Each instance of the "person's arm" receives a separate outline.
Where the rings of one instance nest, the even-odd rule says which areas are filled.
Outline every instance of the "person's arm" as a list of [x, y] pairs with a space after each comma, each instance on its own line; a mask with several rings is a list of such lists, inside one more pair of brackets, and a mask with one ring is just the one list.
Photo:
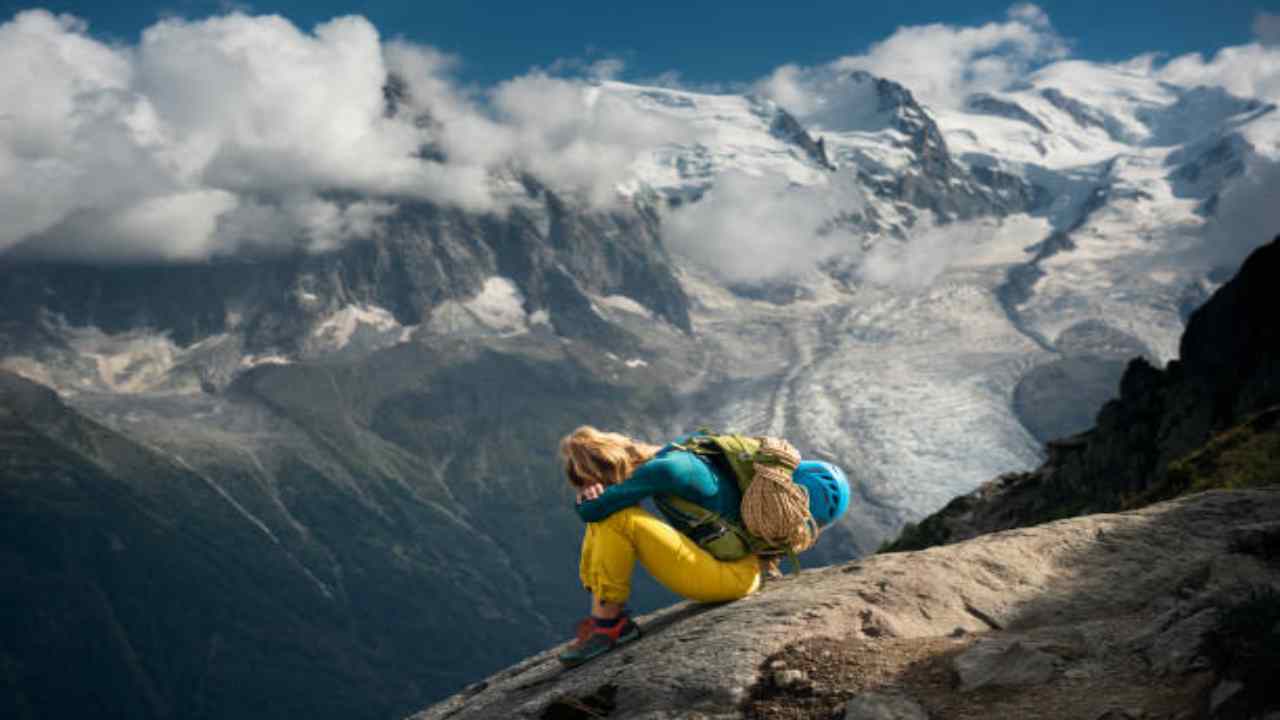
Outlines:
[[650, 496], [664, 494], [674, 494], [696, 502], [698, 498], [712, 496], [717, 490], [714, 477], [696, 456], [686, 451], [673, 451], [647, 462], [634, 472], [625, 482], [605, 488], [597, 497], [580, 501], [575, 508], [584, 522], [597, 522], [622, 509], [638, 504]]

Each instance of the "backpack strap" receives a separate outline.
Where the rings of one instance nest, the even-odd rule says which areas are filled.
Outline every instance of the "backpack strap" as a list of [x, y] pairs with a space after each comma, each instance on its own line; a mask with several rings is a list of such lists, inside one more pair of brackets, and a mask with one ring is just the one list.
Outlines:
[[754, 541], [741, 526], [698, 504], [675, 495], [653, 495], [654, 505], [673, 526], [719, 560], [732, 561], [740, 559], [754, 552]]

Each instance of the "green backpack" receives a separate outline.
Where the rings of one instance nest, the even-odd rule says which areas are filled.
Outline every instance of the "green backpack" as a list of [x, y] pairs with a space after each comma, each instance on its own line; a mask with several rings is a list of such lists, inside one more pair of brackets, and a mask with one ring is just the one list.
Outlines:
[[[758, 537], [747, 530], [744, 524], [731, 521], [695, 503], [674, 495], [654, 496], [655, 505], [671, 524], [721, 561], [738, 560], [750, 554], [761, 556], [789, 556], [798, 571], [799, 567], [795, 548]], [[756, 476], [758, 463], [783, 467], [788, 476], [795, 463], [762, 448], [766, 438], [732, 434], [717, 434], [701, 431], [673, 447], [706, 457], [731, 471], [744, 497]]]

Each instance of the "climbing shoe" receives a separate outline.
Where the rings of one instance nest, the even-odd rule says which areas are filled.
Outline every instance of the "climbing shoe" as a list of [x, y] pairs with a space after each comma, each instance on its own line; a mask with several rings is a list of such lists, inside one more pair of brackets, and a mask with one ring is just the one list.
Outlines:
[[640, 637], [640, 628], [624, 613], [608, 626], [600, 625], [599, 620], [593, 617], [587, 618], [578, 624], [576, 641], [557, 657], [561, 663], [567, 667], [573, 667], [584, 663], [617, 647]]

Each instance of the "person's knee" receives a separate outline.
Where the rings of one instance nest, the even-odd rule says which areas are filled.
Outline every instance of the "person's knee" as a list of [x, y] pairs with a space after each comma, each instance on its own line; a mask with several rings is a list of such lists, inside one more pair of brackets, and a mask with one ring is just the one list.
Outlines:
[[617, 511], [604, 519], [596, 522], [596, 525], [623, 533], [628, 534], [637, 521], [648, 516], [647, 512], [639, 506], [633, 506]]

